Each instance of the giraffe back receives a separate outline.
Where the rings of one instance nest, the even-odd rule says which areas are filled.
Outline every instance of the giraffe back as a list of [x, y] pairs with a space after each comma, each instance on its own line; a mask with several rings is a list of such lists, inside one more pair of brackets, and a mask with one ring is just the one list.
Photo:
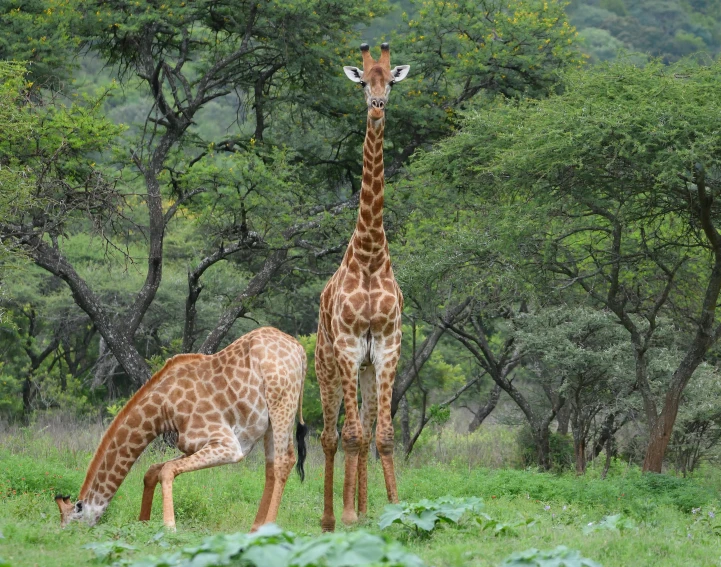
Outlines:
[[274, 328], [264, 327], [250, 332], [216, 354], [189, 358], [173, 365], [158, 386], [158, 390], [164, 391], [161, 413], [166, 417], [162, 430], [178, 432], [178, 448], [186, 454], [192, 454], [202, 447], [219, 430], [233, 429], [245, 455], [269, 427], [269, 405], [276, 411], [286, 412], [292, 419], [298, 410], [307, 364], [305, 350], [297, 340]]

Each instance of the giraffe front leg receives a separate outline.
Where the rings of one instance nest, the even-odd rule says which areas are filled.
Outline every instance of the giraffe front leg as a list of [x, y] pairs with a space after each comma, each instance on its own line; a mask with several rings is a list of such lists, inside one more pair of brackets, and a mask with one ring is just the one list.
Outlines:
[[159, 472], [166, 463], [159, 463], [151, 466], [144, 476], [144, 487], [139, 518], [139, 521], [146, 521], [150, 520], [155, 488], [159, 480]]
[[368, 457], [373, 425], [377, 415], [377, 398], [375, 368], [371, 364], [361, 370], [359, 378], [362, 403], [360, 414], [362, 433], [362, 438], [358, 460], [358, 514], [364, 516], [367, 512], [368, 495], [367, 491]]
[[160, 469], [159, 478], [162, 487], [163, 503], [163, 517], [165, 526], [174, 531], [176, 527], [172, 490], [173, 481], [179, 474], [226, 464], [238, 462], [244, 457], [240, 446], [233, 432], [229, 430], [223, 437], [213, 439], [197, 452], [192, 455], [168, 462]]
[[159, 474], [163, 467], [169, 462], [179, 459], [183, 457], [177, 457], [168, 461], [151, 465], [144, 476], [144, 489], [142, 498], [141, 509], [139, 517], [139, 521], [150, 521], [155, 489], [159, 481], [160, 481]]

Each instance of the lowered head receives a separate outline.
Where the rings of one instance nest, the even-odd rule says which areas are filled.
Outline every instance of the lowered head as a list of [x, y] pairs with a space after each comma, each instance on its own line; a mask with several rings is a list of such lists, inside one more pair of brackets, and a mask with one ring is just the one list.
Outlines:
[[383, 119], [389, 96], [392, 86], [405, 78], [410, 70], [409, 65], [397, 66], [391, 69], [390, 64], [390, 55], [388, 42], [381, 44], [381, 56], [377, 62], [371, 57], [369, 45], [364, 43], [360, 47], [363, 59], [363, 69], [349, 66], [344, 67], [344, 72], [351, 81], [358, 83], [363, 87], [368, 109], [369, 117], [375, 121], [379, 121]]
[[91, 526], [96, 523], [101, 513], [94, 514], [90, 514], [88, 509], [81, 500], [73, 504], [68, 496], [56, 495], [55, 501], [60, 511], [61, 517], [61, 528], [66, 527], [71, 521], [82, 520], [86, 521]]

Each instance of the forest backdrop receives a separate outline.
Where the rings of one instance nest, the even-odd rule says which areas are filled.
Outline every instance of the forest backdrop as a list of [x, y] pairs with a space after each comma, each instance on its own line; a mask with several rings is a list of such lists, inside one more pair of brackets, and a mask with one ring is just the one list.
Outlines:
[[454, 412], [456, 426], [474, 432], [489, 417], [518, 429], [530, 465], [585, 469], [587, 458], [620, 454], [659, 473], [666, 462], [685, 474], [713, 454], [721, 433], [717, 305], [721, 288], [721, 239], [716, 194], [721, 188], [721, 107], [713, 95], [721, 86], [721, 0], [710, 0], [442, 1], [357, 3], [348, 0], [168, 1], [0, 0], [0, 410], [3, 419], [31, 421], [42, 411], [109, 417], [169, 356], [184, 352], [214, 352], [259, 324], [274, 325], [300, 338], [310, 357], [304, 412], [315, 429], [322, 421], [312, 361], [320, 291], [342, 257], [357, 214], [365, 109], [360, 91], [342, 75], [342, 66], [359, 64], [359, 43], [390, 40], [392, 63], [411, 65], [410, 77], [394, 88], [387, 115], [385, 223], [397, 276], [406, 299], [403, 357], [392, 398], [399, 442], [408, 454], [428, 423], [442, 428]]

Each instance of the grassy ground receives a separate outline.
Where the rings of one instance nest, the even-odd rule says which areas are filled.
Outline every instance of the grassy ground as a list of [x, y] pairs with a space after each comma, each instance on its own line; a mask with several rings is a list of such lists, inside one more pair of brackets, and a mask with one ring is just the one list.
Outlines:
[[[385, 531], [424, 559], [429, 566], [496, 566], [513, 551], [531, 548], [550, 549], [563, 544], [606, 566], [658, 566], [721, 565], [721, 525], [716, 520], [721, 473], [709, 467], [694, 479], [686, 480], [668, 476], [642, 476], [635, 468], [616, 463], [607, 480], [599, 480], [597, 470], [591, 469], [585, 478], [516, 470], [492, 470], [455, 463], [397, 467], [400, 497], [408, 502], [447, 495], [483, 497], [487, 515], [502, 522], [515, 522], [522, 518], [535, 518], [535, 525], [517, 529], [516, 535], [497, 537], [469, 523], [438, 528], [430, 537], [418, 538], [396, 526]], [[14, 566], [38, 565], [69, 566], [93, 564], [93, 552], [82, 547], [87, 543], [121, 540], [137, 548], [123, 553], [122, 557], [134, 559], [197, 543], [209, 534], [247, 531], [252, 523], [263, 486], [262, 452], [251, 455], [247, 462], [183, 475], [176, 480], [174, 493], [178, 531], [172, 535], [162, 529], [160, 494], [157, 490], [152, 522], [143, 525], [136, 521], [141, 499], [143, 473], [150, 464], [173, 455], [157, 448], [146, 452], [133, 469], [98, 526], [92, 529], [76, 524], [65, 530], [59, 529], [59, 514], [52, 497], [57, 491], [77, 495], [90, 454], [75, 437], [61, 447], [44, 433], [26, 432], [0, 438], [0, 556]], [[322, 458], [316, 444], [312, 444], [304, 485], [294, 475], [288, 484], [278, 520], [280, 526], [300, 534], [320, 534], [319, 521], [322, 509]], [[358, 527], [378, 533], [377, 521], [386, 503], [381, 467], [372, 461], [369, 473], [370, 514]], [[584, 526], [620, 512], [637, 526], [619, 533], [602, 529], [584, 536]], [[340, 530], [340, 507], [342, 454], [338, 455], [336, 511]]]

